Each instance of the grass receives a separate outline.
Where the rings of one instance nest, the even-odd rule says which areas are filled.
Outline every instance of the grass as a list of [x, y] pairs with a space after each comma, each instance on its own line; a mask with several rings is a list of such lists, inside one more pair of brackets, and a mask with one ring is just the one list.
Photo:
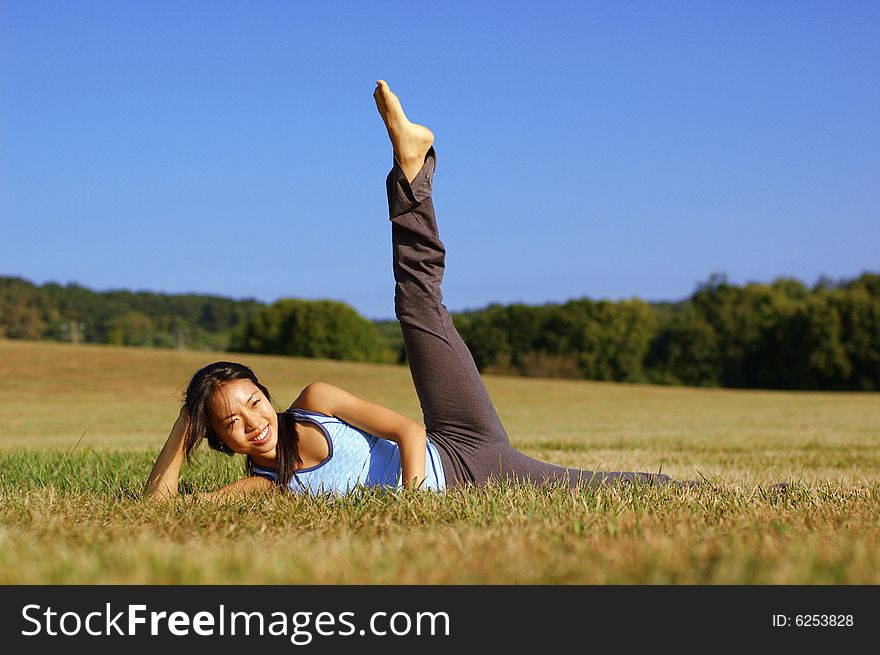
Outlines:
[[[142, 484], [176, 414], [178, 396], [192, 370], [227, 354], [0, 341], [0, 584], [165, 583], [616, 584], [878, 584], [880, 574], [880, 395], [690, 389], [486, 376], [487, 386], [514, 444], [532, 456], [567, 465], [610, 470], [661, 470], [677, 478], [707, 478], [708, 484], [694, 490], [632, 485], [585, 492], [503, 485], [438, 493], [372, 491], [334, 500], [274, 494], [216, 505], [191, 498], [156, 505], [140, 498]], [[283, 405], [290, 402], [302, 386], [316, 379], [331, 382], [418, 419], [420, 408], [404, 367], [244, 355]], [[184, 470], [185, 490], [210, 490], [241, 475], [241, 461], [205, 451], [196, 466]], [[786, 492], [771, 487], [779, 480], [794, 483]]]

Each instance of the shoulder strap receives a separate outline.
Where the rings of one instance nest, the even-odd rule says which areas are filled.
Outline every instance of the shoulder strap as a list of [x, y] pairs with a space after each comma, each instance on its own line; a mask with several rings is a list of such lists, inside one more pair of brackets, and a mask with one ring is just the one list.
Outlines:
[[320, 419], [335, 419], [335, 417], [327, 415], [322, 413], [304, 409], [291, 407], [286, 411], [296, 416], [302, 416], [315, 418]]

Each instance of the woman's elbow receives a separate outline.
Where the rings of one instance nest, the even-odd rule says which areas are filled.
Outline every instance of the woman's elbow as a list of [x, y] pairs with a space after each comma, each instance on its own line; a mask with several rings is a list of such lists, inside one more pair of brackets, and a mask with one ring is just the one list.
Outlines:
[[425, 428], [413, 422], [412, 424], [400, 432], [398, 442], [399, 445], [414, 448], [422, 448], [426, 447], [427, 441], [427, 437]]

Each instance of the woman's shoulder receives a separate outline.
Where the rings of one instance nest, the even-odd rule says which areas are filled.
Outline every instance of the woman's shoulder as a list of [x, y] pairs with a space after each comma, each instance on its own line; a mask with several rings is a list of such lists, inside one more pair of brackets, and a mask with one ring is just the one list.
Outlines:
[[333, 416], [333, 408], [337, 406], [341, 397], [347, 395], [345, 391], [333, 385], [322, 382], [313, 382], [306, 386], [292, 404], [290, 408], [315, 414], [327, 416]]

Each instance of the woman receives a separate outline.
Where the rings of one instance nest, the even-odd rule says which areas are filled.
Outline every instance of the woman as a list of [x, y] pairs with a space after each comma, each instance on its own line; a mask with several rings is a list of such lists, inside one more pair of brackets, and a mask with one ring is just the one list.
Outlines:
[[217, 362], [198, 371], [188, 385], [183, 409], [149, 476], [145, 490], [149, 497], [176, 496], [180, 466], [204, 437], [213, 449], [246, 455], [250, 475], [207, 495], [214, 498], [268, 489], [274, 485], [303, 493], [345, 493], [358, 486], [416, 487], [436, 490], [503, 479], [539, 484], [596, 485], [620, 480], [664, 483], [670, 479], [665, 475], [642, 473], [603, 473], [560, 467], [532, 459], [512, 447], [467, 347], [459, 336], [443, 303], [440, 288], [444, 270], [445, 249], [439, 238], [431, 196], [431, 185], [436, 161], [431, 130], [408, 120], [397, 98], [381, 79], [373, 94], [393, 147], [394, 163], [386, 182], [392, 228], [395, 312], [401, 326], [408, 361], [423, 413], [423, 426], [391, 410], [324, 383], [313, 383], [305, 388], [287, 412], [276, 414], [267, 390], [247, 367], [229, 362]]

